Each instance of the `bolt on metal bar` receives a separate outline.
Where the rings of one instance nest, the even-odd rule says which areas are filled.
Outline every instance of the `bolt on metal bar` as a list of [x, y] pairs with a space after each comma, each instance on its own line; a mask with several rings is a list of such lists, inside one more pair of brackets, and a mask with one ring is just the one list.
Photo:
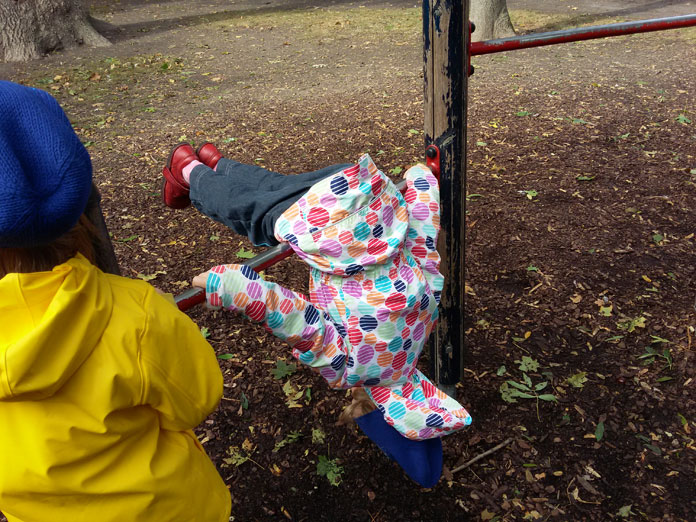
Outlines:
[[615, 36], [683, 28], [696, 26], [696, 13], [681, 16], [602, 25], [539, 33], [470, 43], [470, 55], [481, 55], [542, 46]]

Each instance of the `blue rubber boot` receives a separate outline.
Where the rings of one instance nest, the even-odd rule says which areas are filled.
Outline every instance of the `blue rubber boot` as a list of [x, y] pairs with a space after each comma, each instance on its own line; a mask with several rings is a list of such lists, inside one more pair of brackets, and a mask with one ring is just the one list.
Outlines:
[[409, 477], [424, 488], [430, 488], [436, 485], [441, 477], [443, 459], [441, 438], [436, 438], [421, 440], [412, 440], [405, 437], [387, 423], [379, 410], [375, 410], [370, 413], [354, 419], [362, 431], [392, 460], [398, 463]]

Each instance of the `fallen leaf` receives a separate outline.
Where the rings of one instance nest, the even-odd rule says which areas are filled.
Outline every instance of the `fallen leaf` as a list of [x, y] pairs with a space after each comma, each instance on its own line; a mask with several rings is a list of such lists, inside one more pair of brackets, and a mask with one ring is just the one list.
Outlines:
[[482, 521], [486, 521], [491, 520], [495, 517], [495, 514], [490, 512], [486, 509], [481, 513], [481, 515], [480, 516]]

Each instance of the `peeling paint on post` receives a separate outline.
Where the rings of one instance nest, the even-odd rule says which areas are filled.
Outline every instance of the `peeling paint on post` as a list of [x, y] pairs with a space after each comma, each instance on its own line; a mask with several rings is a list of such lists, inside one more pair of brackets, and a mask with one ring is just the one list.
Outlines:
[[463, 366], [464, 334], [465, 212], [467, 85], [468, 77], [468, 24], [469, 0], [423, 0], [424, 56], [425, 146], [433, 144], [440, 148], [441, 231], [438, 242], [438, 249], [442, 258], [441, 270], [446, 279], [440, 309], [440, 315], [431, 349], [435, 380], [441, 388], [451, 391], [461, 377]]

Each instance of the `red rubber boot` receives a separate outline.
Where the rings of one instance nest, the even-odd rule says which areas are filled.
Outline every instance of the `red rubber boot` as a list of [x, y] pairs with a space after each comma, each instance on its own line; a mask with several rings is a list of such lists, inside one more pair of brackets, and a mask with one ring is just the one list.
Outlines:
[[196, 153], [200, 161], [204, 164], [210, 168], [214, 169], [222, 156], [220, 152], [213, 143], [206, 142], [197, 147]]
[[190, 205], [189, 191], [189, 185], [185, 180], [183, 176], [182, 169], [191, 162], [198, 159], [194, 150], [188, 143], [179, 143], [171, 152], [166, 165], [163, 169], [162, 200], [168, 207], [176, 209], [181, 209]]

